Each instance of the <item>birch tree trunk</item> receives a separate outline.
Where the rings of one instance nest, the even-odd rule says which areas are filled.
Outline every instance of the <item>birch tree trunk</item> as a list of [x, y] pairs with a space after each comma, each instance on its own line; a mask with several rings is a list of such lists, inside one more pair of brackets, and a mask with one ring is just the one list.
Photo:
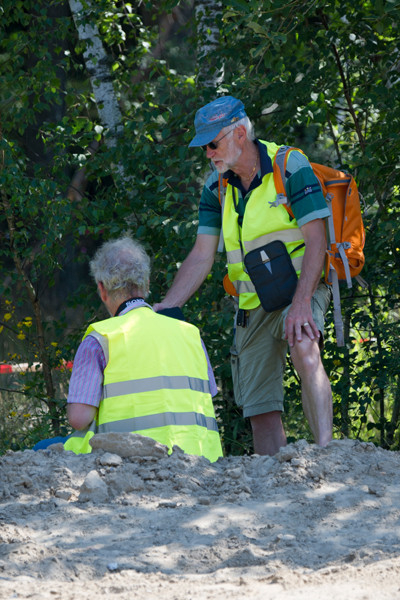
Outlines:
[[91, 22], [90, 15], [90, 0], [85, 1], [86, 9], [79, 0], [69, 0], [70, 9], [79, 35], [79, 39], [85, 43], [86, 48], [84, 52], [84, 57], [86, 68], [89, 74], [91, 84], [95, 98], [101, 122], [104, 127], [108, 132], [106, 139], [106, 143], [108, 147], [112, 147], [116, 145], [118, 136], [122, 131], [122, 116], [110, 75], [110, 71], [108, 65], [108, 58], [102, 43], [97, 26]]
[[[123, 131], [122, 115], [112, 81], [108, 64], [108, 57], [103, 45], [97, 26], [91, 22], [91, 7], [90, 0], [85, 0], [85, 9], [80, 0], [69, 0], [70, 8], [78, 34], [80, 40], [85, 43], [84, 60], [88, 72], [100, 119], [106, 133], [104, 139], [108, 149], [116, 146], [118, 137]], [[86, 171], [83, 167], [75, 174], [68, 191], [68, 197], [74, 200], [82, 199], [86, 181]], [[115, 170], [123, 181], [127, 179], [122, 164], [115, 165]], [[95, 154], [99, 145], [94, 141], [89, 151]]]
[[197, 55], [198, 63], [198, 72], [197, 79], [198, 83], [207, 88], [213, 88], [217, 91], [224, 78], [224, 67], [218, 56], [219, 37], [220, 33], [218, 23], [222, 15], [222, 3], [218, 0], [196, 0], [194, 8], [197, 25], [198, 41]]

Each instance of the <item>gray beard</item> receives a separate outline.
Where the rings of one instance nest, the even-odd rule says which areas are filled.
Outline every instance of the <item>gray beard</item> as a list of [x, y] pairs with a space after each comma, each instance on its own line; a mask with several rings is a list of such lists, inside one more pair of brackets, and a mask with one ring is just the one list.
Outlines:
[[234, 170], [234, 167], [241, 155], [242, 151], [235, 147], [231, 140], [229, 145], [226, 159], [223, 162], [221, 166], [217, 166], [214, 164], [215, 168], [219, 173], [223, 173], [230, 169]]

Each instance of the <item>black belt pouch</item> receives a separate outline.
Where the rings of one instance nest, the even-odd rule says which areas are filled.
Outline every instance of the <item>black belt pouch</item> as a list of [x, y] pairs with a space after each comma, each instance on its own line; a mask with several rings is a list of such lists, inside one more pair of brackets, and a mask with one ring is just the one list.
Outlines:
[[266, 312], [271, 312], [283, 308], [291, 303], [293, 297], [296, 289], [298, 278], [289, 254], [284, 243], [279, 240], [274, 241], [247, 253], [244, 258], [244, 263], [248, 274], [256, 290], [262, 306]]

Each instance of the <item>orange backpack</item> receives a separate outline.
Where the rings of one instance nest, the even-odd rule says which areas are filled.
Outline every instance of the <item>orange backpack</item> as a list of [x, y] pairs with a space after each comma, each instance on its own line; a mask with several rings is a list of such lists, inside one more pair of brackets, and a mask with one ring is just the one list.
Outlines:
[[[344, 346], [344, 336], [340, 302], [339, 281], [346, 281], [348, 289], [352, 287], [352, 277], [356, 278], [364, 288], [367, 284], [359, 275], [364, 265], [365, 259], [363, 250], [365, 242], [365, 232], [362, 218], [358, 188], [352, 175], [317, 163], [310, 164], [320, 184], [324, 196], [331, 214], [327, 221], [327, 245], [325, 267], [325, 282], [332, 286], [333, 298], [334, 321], [338, 346]], [[285, 173], [288, 156], [291, 150], [302, 151], [297, 148], [282, 146], [278, 150], [275, 156], [273, 167], [274, 171], [274, 181], [277, 192], [277, 204], [284, 204], [289, 213], [293, 216], [291, 209], [287, 204], [285, 185]]]
[[[358, 188], [352, 175], [317, 163], [310, 163], [319, 183], [331, 214], [327, 219], [327, 245], [325, 267], [325, 282], [332, 286], [333, 300], [333, 313], [338, 347], [344, 345], [344, 334], [340, 300], [339, 281], [346, 281], [348, 289], [352, 287], [352, 278], [356, 278], [362, 287], [368, 285], [359, 275], [364, 265], [365, 259], [363, 250], [365, 243], [365, 232], [362, 218]], [[289, 153], [293, 150], [297, 150], [303, 153], [300, 149], [287, 146], [281, 146], [276, 153], [273, 164], [273, 173], [277, 196], [276, 205], [283, 204], [293, 218], [292, 209], [288, 206], [285, 186], [285, 177], [286, 165]], [[223, 207], [224, 195], [224, 189], [227, 185], [227, 181], [220, 176], [218, 190], [220, 203]], [[227, 293], [238, 296], [227, 274], [224, 279], [224, 287]], [[223, 240], [221, 235], [219, 250], [223, 250]]]

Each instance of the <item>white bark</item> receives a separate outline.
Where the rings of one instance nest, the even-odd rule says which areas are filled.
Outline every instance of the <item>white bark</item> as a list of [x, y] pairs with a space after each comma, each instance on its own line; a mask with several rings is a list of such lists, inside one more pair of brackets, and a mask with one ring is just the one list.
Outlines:
[[122, 130], [122, 116], [115, 91], [112, 84], [109, 67], [107, 61], [107, 56], [101, 40], [97, 26], [90, 22], [90, 2], [87, 2], [89, 8], [85, 10], [80, 0], [69, 0], [70, 9], [81, 41], [85, 42], [86, 48], [84, 52], [85, 64], [89, 75], [101, 122], [103, 126], [110, 133], [106, 137], [106, 142], [107, 146], [111, 147], [116, 145], [118, 135]]

